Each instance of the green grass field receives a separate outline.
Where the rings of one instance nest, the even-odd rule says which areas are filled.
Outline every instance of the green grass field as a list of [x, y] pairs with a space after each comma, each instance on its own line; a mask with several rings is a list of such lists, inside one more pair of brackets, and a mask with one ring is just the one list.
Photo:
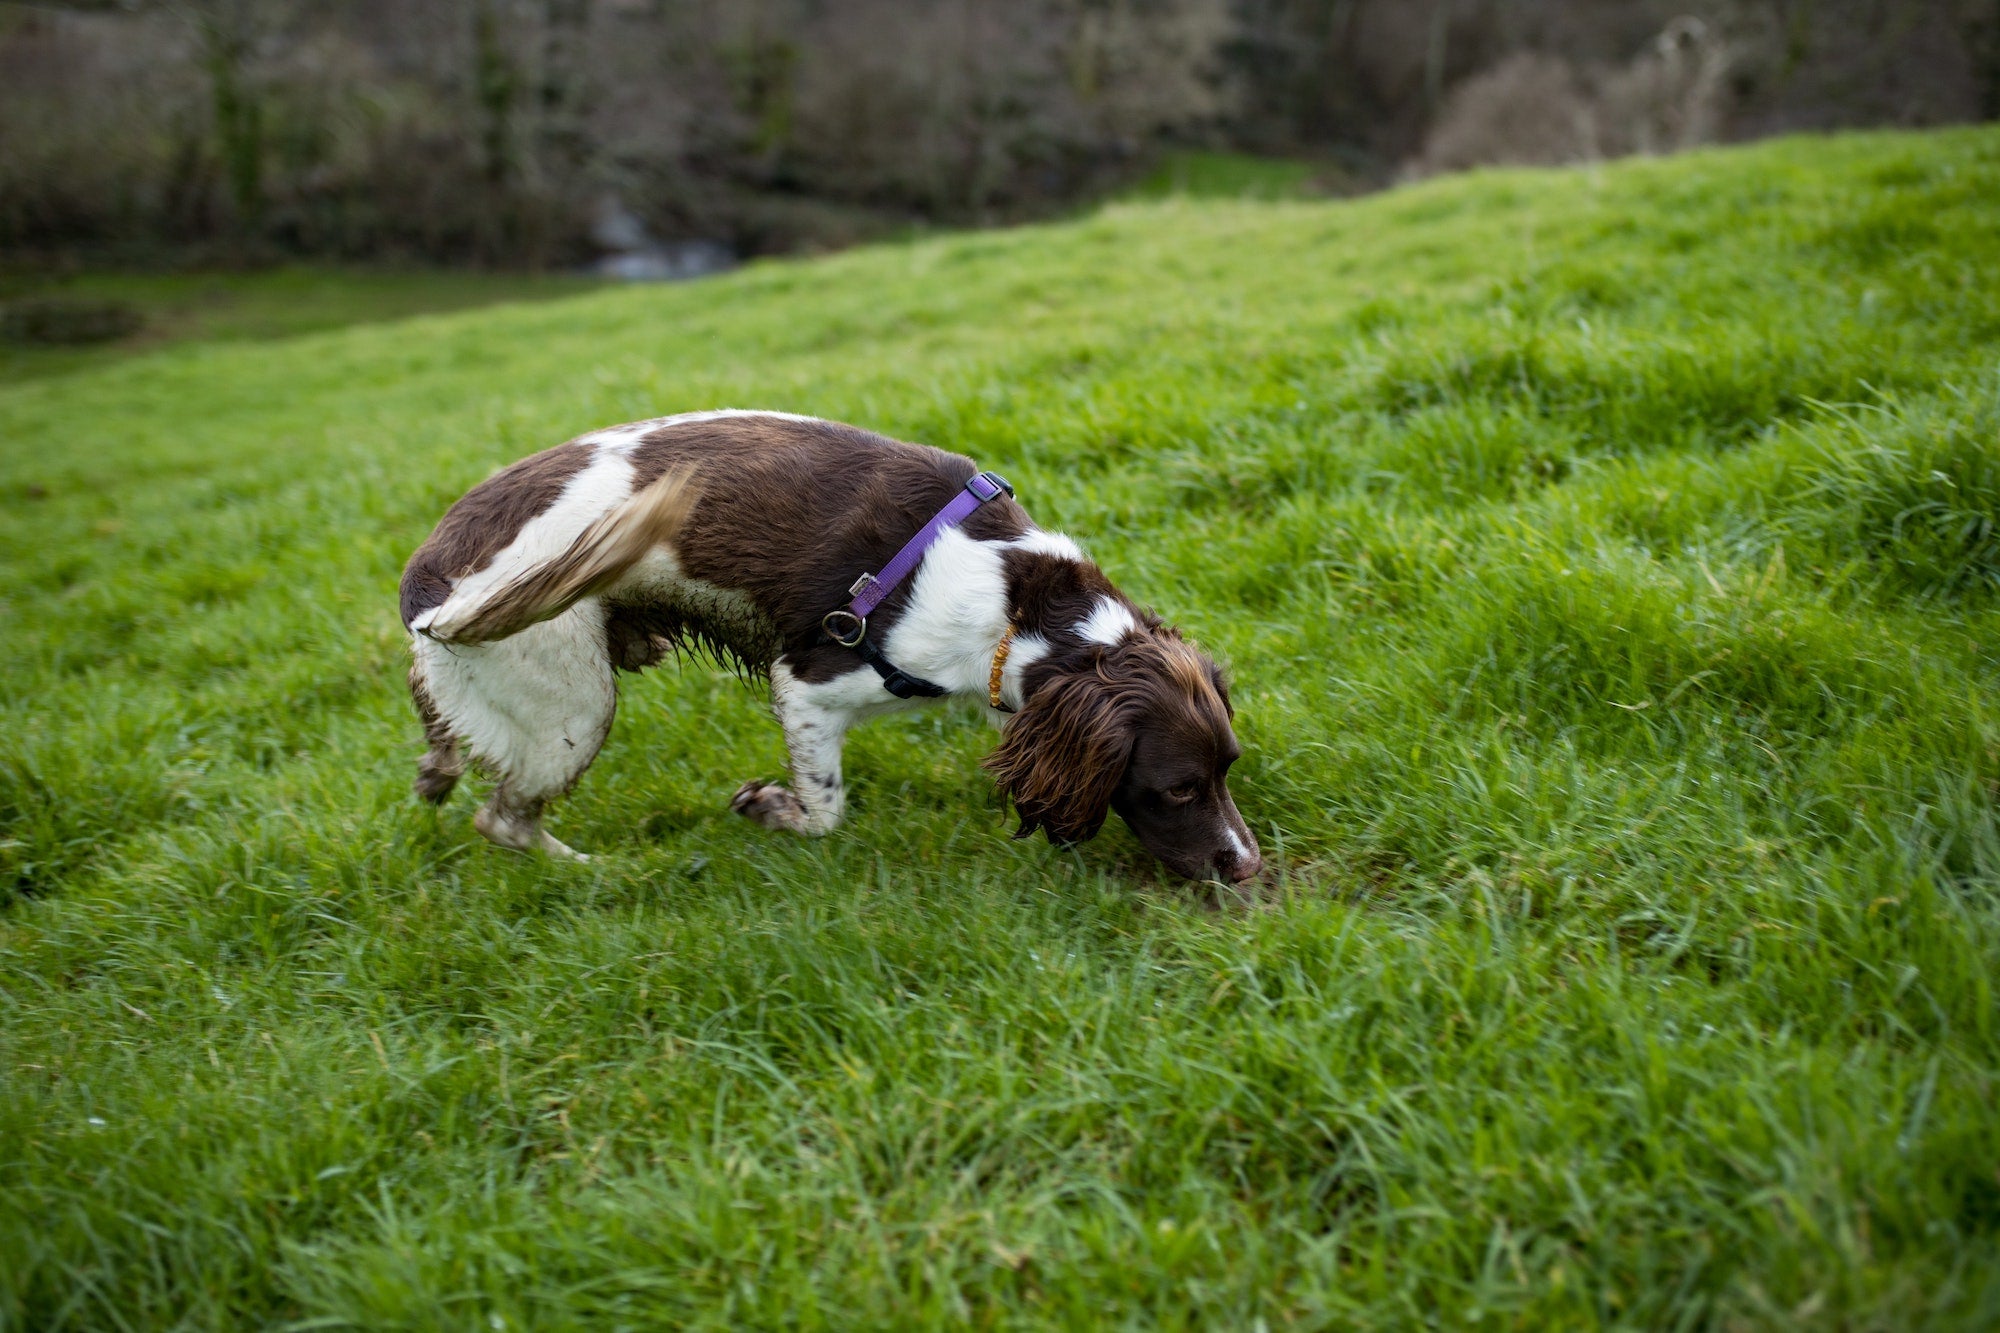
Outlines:
[[[1482, 173], [1350, 202], [1161, 200], [1038, 229], [915, 240], [683, 286], [615, 290], [248, 345], [193, 342], [0, 391], [0, 1323], [9, 1328], [1285, 1327], [1974, 1328], [2000, 1324], [2000, 649], [2000, 129], [1804, 140], [1571, 172]], [[1232, 787], [1281, 874], [1249, 901], [1163, 882], [1120, 827], [1078, 851], [1013, 841], [977, 767], [987, 728], [947, 710], [877, 724], [849, 747], [850, 823], [816, 844], [761, 833], [725, 811], [738, 782], [780, 772], [782, 743], [756, 691], [700, 665], [631, 681], [611, 744], [551, 827], [596, 860], [558, 865], [485, 846], [462, 793], [438, 816], [407, 793], [418, 746], [393, 595], [401, 563], [451, 500], [498, 465], [594, 426], [720, 404], [821, 413], [971, 454], [1231, 666], [1245, 755]]]
[[0, 269], [0, 302], [47, 297], [125, 303], [144, 323], [138, 332], [109, 344], [78, 347], [34, 345], [0, 339], [0, 385], [101, 367], [133, 355], [184, 342], [251, 341], [292, 336], [361, 323], [509, 301], [541, 300], [580, 293], [601, 284], [595, 279], [561, 274], [521, 275], [447, 271], [340, 270], [279, 268], [231, 273], [90, 273], [68, 276]]
[[1195, 199], [1270, 200], [1307, 198], [1315, 192], [1315, 166], [1305, 161], [1209, 151], [1184, 151], [1167, 154], [1158, 166], [1125, 193], [1126, 202], [1157, 201], [1177, 197]]

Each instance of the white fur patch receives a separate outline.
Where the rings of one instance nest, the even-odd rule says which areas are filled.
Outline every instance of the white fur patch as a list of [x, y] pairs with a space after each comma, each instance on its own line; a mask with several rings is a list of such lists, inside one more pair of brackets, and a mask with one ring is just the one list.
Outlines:
[[616, 700], [600, 602], [587, 597], [556, 617], [496, 642], [452, 646], [415, 635], [413, 649], [424, 686], [450, 730], [463, 739], [473, 755], [504, 776], [521, 798], [551, 798], [565, 792], [598, 751], [609, 728]]
[[1084, 640], [1106, 646], [1113, 646], [1137, 631], [1138, 625], [1129, 608], [1115, 599], [1104, 597], [1099, 599], [1089, 616], [1075, 627], [1075, 632]]
[[904, 613], [889, 631], [883, 650], [896, 665], [948, 688], [984, 692], [993, 652], [1007, 626], [1007, 588], [1000, 544], [974, 540], [957, 527], [944, 530], [929, 549], [914, 575]]
[[1081, 563], [1087, 559], [1082, 549], [1074, 540], [1064, 534], [1048, 532], [1037, 528], [1032, 528], [1019, 538], [1004, 544], [1013, 549], [1048, 555]]
[[604, 429], [579, 437], [577, 443], [595, 446], [600, 449], [618, 453], [626, 452], [656, 427], [653, 422], [637, 422]]
[[627, 453], [642, 440], [656, 431], [715, 420], [743, 417], [760, 417], [802, 423], [818, 423], [824, 419], [783, 412], [755, 409], [715, 409], [671, 415], [607, 429], [582, 437], [582, 442], [595, 444], [618, 453]]
[[[771, 671], [773, 704], [786, 736], [793, 775], [793, 791], [806, 811], [807, 833], [823, 833], [839, 823], [844, 813], [845, 797], [840, 773], [844, 734], [856, 719], [855, 710], [829, 705], [826, 687], [801, 683], [784, 663], [775, 663]], [[865, 670], [867, 677], [876, 678], [873, 670]]]
[[[1070, 539], [1035, 531], [1011, 542], [979, 542], [957, 528], [949, 528], [932, 544], [911, 580], [906, 608], [880, 640], [884, 654], [900, 668], [958, 694], [986, 698], [993, 656], [1009, 621], [1004, 556], [1008, 549], [1031, 549], [1066, 558], [1083, 558]], [[821, 708], [850, 710], [857, 718], [897, 710], [921, 701], [902, 701], [887, 693], [875, 671], [865, 667], [828, 681], [796, 688]], [[1017, 709], [1023, 703], [1022, 678], [1027, 669], [1051, 650], [1040, 635], [1028, 634], [1014, 639], [1002, 677], [1002, 699]]]
[[[1024, 676], [1028, 668], [1051, 652], [1051, 645], [1041, 635], [1025, 633], [1014, 640], [1002, 675], [1001, 692], [1002, 700], [1017, 711], [1025, 704]], [[994, 713], [995, 718], [1005, 718], [1002, 714]]]
[[[1032, 528], [1020, 538], [1003, 542], [976, 541], [958, 528], [949, 528], [930, 547], [913, 578], [906, 610], [889, 631], [883, 646], [885, 654], [902, 669], [958, 693], [986, 698], [993, 655], [1008, 623], [1008, 596], [1004, 560], [1007, 550], [1025, 550], [1081, 562], [1085, 556], [1070, 538]], [[1016, 709], [1023, 705], [1022, 679], [1026, 670], [1050, 651], [1050, 645], [1038, 635], [1028, 634], [1015, 639], [1002, 674], [1002, 699]], [[871, 684], [877, 696], [886, 696], [872, 670], [850, 687], [864, 696]]]

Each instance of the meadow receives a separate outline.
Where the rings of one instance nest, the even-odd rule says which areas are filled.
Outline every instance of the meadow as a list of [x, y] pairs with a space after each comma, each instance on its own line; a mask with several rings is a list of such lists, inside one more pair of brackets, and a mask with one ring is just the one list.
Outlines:
[[117, 304], [140, 326], [128, 336], [92, 345], [49, 345], [0, 337], [0, 385], [107, 366], [130, 356], [185, 342], [223, 343], [268, 340], [363, 323], [511, 301], [526, 301], [578, 294], [599, 284], [591, 279], [569, 274], [522, 275], [443, 270], [341, 269], [299, 267], [207, 272], [63, 271], [0, 266], [0, 310], [13, 301]]
[[[2000, 129], [1805, 139], [1572, 171], [1475, 173], [1353, 201], [1156, 199], [1022, 231], [927, 237], [680, 286], [619, 289], [245, 344], [197, 340], [0, 389], [0, 1327], [85, 1328], [1387, 1327], [1948, 1329], [2000, 1325], [2000, 827]], [[823, 414], [970, 454], [1229, 665], [1245, 753], [1231, 784], [1275, 871], [1242, 896], [1166, 881], [1118, 825], [1081, 849], [1015, 841], [977, 766], [991, 733], [970, 714], [937, 710], [874, 724], [849, 745], [850, 822], [822, 842], [764, 834], [726, 811], [737, 783], [780, 773], [783, 746], [757, 690], [701, 662], [629, 678], [609, 746], [550, 827], [593, 861], [558, 865], [486, 846], [468, 825], [478, 787], [434, 813], [408, 794], [418, 743], [394, 598], [400, 565], [455, 496], [503, 463], [602, 424], [725, 404]]]

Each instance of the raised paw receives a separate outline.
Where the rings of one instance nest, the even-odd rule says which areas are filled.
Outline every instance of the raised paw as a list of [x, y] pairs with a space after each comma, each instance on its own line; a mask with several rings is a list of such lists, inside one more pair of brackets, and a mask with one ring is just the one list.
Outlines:
[[730, 802], [733, 811], [767, 828], [805, 834], [812, 832], [808, 815], [803, 804], [795, 794], [780, 784], [751, 781], [740, 787]]

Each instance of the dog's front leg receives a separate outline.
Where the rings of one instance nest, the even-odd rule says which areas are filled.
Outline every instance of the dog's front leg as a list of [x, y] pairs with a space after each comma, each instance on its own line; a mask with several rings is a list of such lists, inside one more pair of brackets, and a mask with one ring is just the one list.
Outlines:
[[787, 742], [794, 785], [789, 789], [779, 784], [753, 781], [743, 784], [732, 800], [732, 810], [765, 826], [814, 837], [832, 830], [843, 818], [845, 794], [840, 770], [844, 735], [853, 718], [844, 710], [830, 708], [812, 700], [810, 688], [781, 671], [773, 671], [773, 703]]

